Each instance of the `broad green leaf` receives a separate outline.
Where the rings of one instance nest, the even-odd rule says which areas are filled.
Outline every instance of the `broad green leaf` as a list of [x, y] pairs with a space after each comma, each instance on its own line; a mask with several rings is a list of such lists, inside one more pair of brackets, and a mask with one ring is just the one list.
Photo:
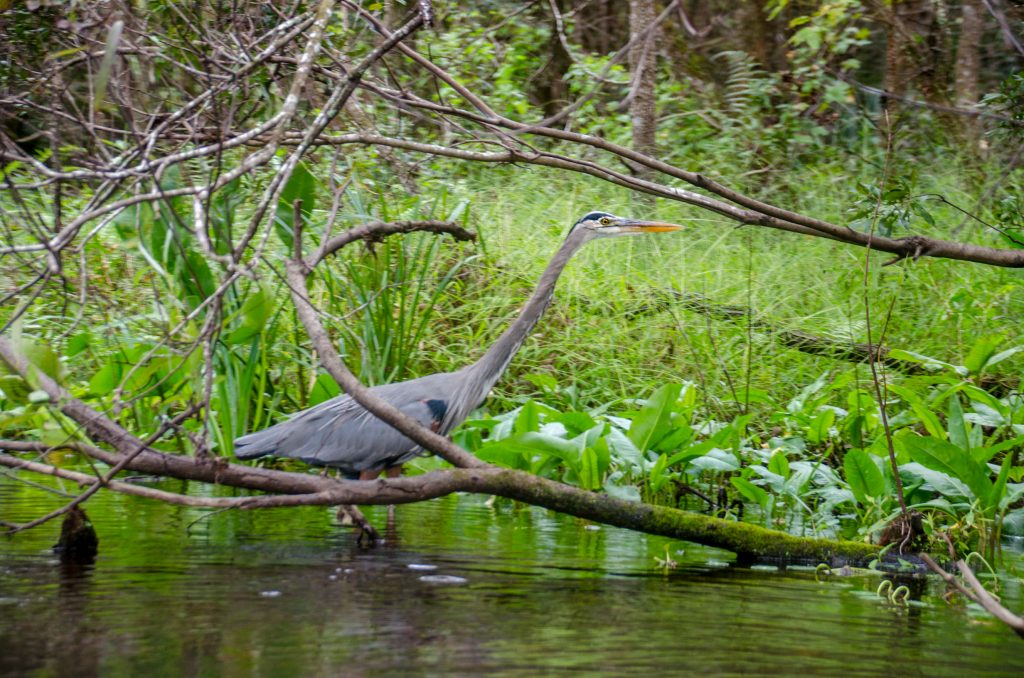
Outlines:
[[[1009, 411], [1005, 409], [1001, 411], [990, 407], [980, 402], [976, 402], [973, 406], [973, 412], [964, 414], [964, 419], [983, 426], [1000, 427], [1010, 423], [1007, 415]], [[1005, 410], [1007, 414], [1003, 414]]]
[[973, 345], [964, 361], [964, 366], [973, 374], [980, 373], [985, 367], [994, 354], [997, 347], [1004, 342], [1004, 337], [997, 335], [992, 335], [978, 338]]
[[516, 419], [513, 429], [515, 433], [520, 433], [535, 432], [539, 430], [540, 424], [539, 412], [535, 402], [531, 399], [526, 402], [520, 410], [520, 412]]
[[755, 464], [748, 467], [749, 471], [767, 482], [768, 486], [776, 493], [782, 493], [785, 491], [786, 481], [783, 477], [769, 470], [764, 466]]
[[584, 412], [576, 411], [567, 411], [548, 416], [548, 421], [561, 423], [565, 427], [569, 434], [574, 436], [595, 426], [597, 422], [591, 416]]
[[913, 504], [910, 508], [917, 509], [936, 509], [944, 512], [954, 518], [960, 518], [960, 513], [949, 501], [942, 497], [938, 497], [925, 502]]
[[891, 391], [895, 393], [909, 405], [929, 434], [934, 437], [943, 440], [945, 439], [946, 433], [938, 417], [919, 396], [909, 389], [905, 387], [892, 384], [887, 384], [887, 388]]
[[89, 380], [89, 389], [91, 394], [100, 396], [108, 394], [116, 388], [121, 378], [121, 370], [120, 365], [112, 358]]
[[498, 441], [489, 441], [480, 449], [485, 450], [497, 449], [506, 450], [514, 450], [526, 455], [537, 453], [546, 453], [578, 463], [580, 451], [577, 445], [572, 442], [559, 437], [548, 434], [536, 432], [527, 432], [513, 435]]
[[822, 28], [815, 26], [807, 26], [795, 32], [789, 41], [795, 45], [805, 44], [810, 52], [815, 52], [820, 48], [822, 39]]
[[675, 427], [657, 443], [656, 448], [660, 451], [667, 452], [671, 452], [691, 442], [695, 435], [694, 429], [689, 424], [681, 423], [679, 426]]
[[911, 458], [916, 462], [930, 469], [944, 473], [963, 482], [976, 498], [984, 502], [990, 495], [992, 487], [987, 468], [978, 462], [966, 451], [946, 441], [935, 438], [919, 437], [905, 438], [903, 443], [910, 452]]
[[653, 448], [657, 442], [668, 433], [670, 417], [683, 386], [677, 383], [670, 383], [662, 386], [656, 390], [634, 417], [629, 430], [629, 437], [640, 450], [645, 451]]
[[703, 456], [716, 446], [715, 440], [705, 440], [677, 453], [670, 456], [667, 460], [667, 466], [672, 467], [678, 464], [688, 462], [693, 459]]
[[1005, 416], [1009, 413], [1006, 405], [987, 392], [971, 384], [965, 382], [957, 387], [973, 402], [983, 404]]
[[580, 486], [589, 490], [597, 490], [601, 488], [602, 480], [597, 454], [593, 448], [587, 448], [583, 452], [580, 458], [580, 467], [579, 476]]
[[923, 364], [926, 367], [935, 370], [942, 368], [947, 368], [962, 376], [967, 376], [968, 372], [966, 367], [949, 363], [915, 352], [898, 349], [890, 349], [888, 357], [895, 359]]
[[499, 445], [489, 445], [485, 443], [475, 453], [477, 457], [483, 461], [507, 468], [511, 468], [521, 470], [528, 470], [530, 467], [530, 462], [524, 456], [522, 450]]
[[790, 469], [788, 460], [785, 454], [780, 451], [776, 451], [769, 461], [768, 466], [769, 470], [785, 479], [790, 478]]
[[985, 513], [987, 518], [992, 519], [995, 517], [997, 512], [1002, 506], [1013, 458], [1013, 454], [1007, 454], [1000, 469], [1000, 472], [992, 486], [990, 493], [985, 502]]
[[999, 453], [1017, 448], [1024, 444], [1024, 436], [1018, 436], [1013, 438], [988, 447], [978, 447], [972, 448], [971, 453], [972, 457], [978, 462], [984, 464], [986, 463]]
[[[536, 432], [527, 432], [513, 435], [504, 439], [495, 441], [488, 440], [477, 450], [476, 455], [482, 460], [517, 469], [539, 471], [552, 457], [565, 462], [574, 470], [578, 472], [580, 453], [577, 445], [572, 442], [552, 435]], [[538, 464], [534, 466], [534, 459], [539, 457]]]
[[72, 357], [79, 354], [85, 350], [90, 346], [92, 339], [91, 333], [87, 330], [76, 334], [69, 339], [64, 354], [67, 357]]
[[274, 310], [272, 295], [261, 286], [254, 289], [246, 298], [235, 316], [238, 320], [238, 325], [224, 337], [224, 341], [229, 344], [239, 344], [247, 342], [261, 332]]
[[943, 472], [934, 470], [916, 462], [911, 462], [900, 466], [900, 471], [905, 486], [914, 482], [913, 478], [918, 478], [926, 482], [930, 488], [947, 498], [960, 498], [969, 501], [971, 497], [971, 490], [961, 481]]
[[609, 474], [612, 469], [612, 461], [611, 450], [606, 437], [603, 436], [599, 438], [588, 448], [593, 450], [596, 456], [598, 469], [603, 481]]
[[[1024, 497], [1024, 484], [1016, 483], [1008, 483], [1005, 495], [1003, 502], [1004, 506], [1010, 506], [1014, 505]], [[1023, 467], [1014, 467], [1018, 469]]]
[[179, 293], [179, 297], [192, 308], [198, 307], [200, 303], [215, 292], [217, 285], [209, 266], [204, 257], [197, 252], [186, 249], [184, 258], [186, 263], [179, 271], [178, 279], [182, 288], [185, 292], [184, 296]]
[[[23, 335], [18, 343], [23, 355], [31, 365], [58, 383], [62, 382], [64, 368], [57, 353], [47, 344], [35, 340]], [[33, 382], [33, 378], [29, 374], [29, 381]]]
[[331, 376], [326, 373], [319, 373], [309, 394], [309, 405], [311, 406], [319, 404], [340, 394], [341, 390], [337, 383]]
[[970, 451], [971, 447], [972, 430], [971, 423], [964, 421], [964, 414], [957, 394], [953, 394], [949, 400], [947, 425], [950, 444], [951, 443], [962, 449]]
[[[32, 390], [24, 380], [20, 376], [11, 374], [0, 374], [0, 389], [7, 398], [18, 401], [24, 400]], [[0, 361], [0, 368], [4, 364]]]
[[846, 480], [859, 504], [864, 504], [866, 497], [878, 498], [885, 495], [885, 482], [881, 472], [871, 456], [862, 449], [850, 449], [844, 457], [844, 469]]
[[621, 484], [610, 479], [605, 481], [604, 490], [608, 495], [621, 500], [637, 502], [641, 501], [641, 495], [635, 486], [628, 484]]
[[649, 476], [649, 482], [652, 492], [658, 492], [668, 478], [664, 473], [668, 462], [667, 455], [661, 454], [658, 458], [651, 470]]
[[304, 162], [299, 162], [296, 166], [283, 188], [276, 212], [275, 229], [282, 241], [287, 247], [291, 248], [293, 244], [294, 214], [294, 200], [301, 200], [300, 212], [307, 221], [314, 208], [317, 191], [317, 184], [315, 178]]
[[830, 436], [830, 430], [835, 421], [836, 415], [835, 409], [825, 408], [818, 411], [807, 430], [808, 441], [814, 444], [820, 444], [828, 440]]
[[599, 444], [605, 432], [605, 424], [602, 422], [579, 434], [571, 439], [571, 442], [575, 444], [580, 451], [586, 448]]
[[1009, 358], [1018, 353], [1024, 350], [1024, 346], [1016, 346], [998, 353], [990, 357], [985, 364], [986, 368], [990, 367]]
[[796, 497], [801, 497], [807, 490], [806, 486], [814, 473], [813, 465], [798, 462], [790, 465], [790, 476], [786, 481], [785, 487], [789, 493]]
[[748, 480], [739, 476], [734, 476], [729, 480], [737, 490], [749, 501], [764, 507], [768, 500], [769, 496], [767, 492], [762, 488], [755, 485]]
[[615, 427], [611, 427], [605, 438], [611, 453], [615, 458], [617, 462], [622, 462], [640, 471], [643, 464], [642, 453], [628, 436], [619, 429]]
[[702, 472], [706, 471], [719, 472], [732, 472], [740, 470], [740, 464], [736, 457], [732, 452], [724, 450], [718, 448], [714, 448], [704, 455], [691, 460], [686, 471], [692, 475], [697, 475]]
[[683, 384], [682, 391], [679, 397], [678, 403], [681, 411], [686, 412], [687, 416], [687, 422], [690, 422], [689, 416], [696, 405], [697, 401], [697, 391], [696, 386], [692, 383], [688, 382]]

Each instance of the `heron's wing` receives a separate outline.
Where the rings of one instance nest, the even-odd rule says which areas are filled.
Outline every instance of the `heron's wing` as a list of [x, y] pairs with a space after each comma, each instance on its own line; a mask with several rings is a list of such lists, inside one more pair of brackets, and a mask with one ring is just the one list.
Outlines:
[[[402, 462], [416, 455], [420, 449], [418, 445], [364, 409], [348, 395], [342, 395], [296, 414], [288, 420], [267, 429], [241, 437], [235, 441], [236, 456], [245, 459], [268, 455], [299, 459], [312, 464], [337, 467], [348, 473], [385, 468]], [[435, 426], [444, 415], [447, 401], [439, 392], [443, 390], [444, 380], [435, 379], [445, 375], [430, 375], [433, 379], [425, 378], [375, 387], [371, 391], [426, 426]]]

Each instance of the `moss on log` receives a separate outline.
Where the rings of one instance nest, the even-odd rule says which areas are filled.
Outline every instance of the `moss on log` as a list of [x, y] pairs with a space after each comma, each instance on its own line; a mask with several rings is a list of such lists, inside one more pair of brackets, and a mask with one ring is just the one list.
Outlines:
[[800, 537], [752, 524], [722, 519], [672, 508], [622, 500], [603, 494], [590, 492], [512, 470], [461, 469], [448, 472], [466, 478], [465, 483], [475, 491], [507, 497], [560, 512], [619, 527], [725, 549], [736, 553], [740, 564], [763, 562], [798, 564], [862, 565], [879, 556], [880, 548], [876, 545], [853, 541]]

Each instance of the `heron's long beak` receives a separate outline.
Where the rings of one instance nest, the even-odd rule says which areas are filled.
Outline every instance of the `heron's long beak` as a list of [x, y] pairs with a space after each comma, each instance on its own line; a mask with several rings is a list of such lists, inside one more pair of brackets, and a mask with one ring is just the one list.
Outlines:
[[622, 232], [638, 233], [661, 232], [669, 232], [681, 230], [685, 227], [680, 225], [663, 222], [635, 220], [624, 220], [619, 226]]

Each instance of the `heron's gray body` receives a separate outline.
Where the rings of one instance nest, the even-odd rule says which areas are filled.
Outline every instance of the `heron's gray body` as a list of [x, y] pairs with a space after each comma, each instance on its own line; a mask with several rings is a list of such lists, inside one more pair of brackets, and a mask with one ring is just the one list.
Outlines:
[[[269, 455], [298, 459], [312, 465], [337, 468], [347, 475], [357, 475], [363, 471], [378, 471], [399, 465], [422, 453], [421, 447], [392, 427], [382, 422], [347, 395], [341, 395], [294, 415], [289, 419], [267, 429], [246, 435], [235, 441], [235, 455], [242, 460]], [[425, 426], [445, 436], [480, 403], [441, 395], [449, 392], [448, 384], [460, 374], [456, 372], [432, 374], [409, 381], [376, 386], [369, 391]]]
[[[516, 319], [481, 358], [466, 368], [453, 372], [434, 374], [403, 382], [376, 386], [370, 392], [426, 426], [445, 436], [482, 403], [550, 303], [558, 277], [573, 254], [588, 241], [599, 237], [656, 231], [679, 230], [679, 226], [657, 222], [634, 221], [600, 212], [591, 212], [577, 222], [542, 274], [536, 289]], [[294, 415], [288, 420], [261, 431], [245, 435], [235, 441], [235, 455], [243, 460], [271, 455], [298, 459], [314, 465], [334, 467], [351, 476], [366, 471], [374, 472], [395, 467], [422, 453], [422, 448], [390, 425], [376, 418], [348, 395], [342, 395]]]

